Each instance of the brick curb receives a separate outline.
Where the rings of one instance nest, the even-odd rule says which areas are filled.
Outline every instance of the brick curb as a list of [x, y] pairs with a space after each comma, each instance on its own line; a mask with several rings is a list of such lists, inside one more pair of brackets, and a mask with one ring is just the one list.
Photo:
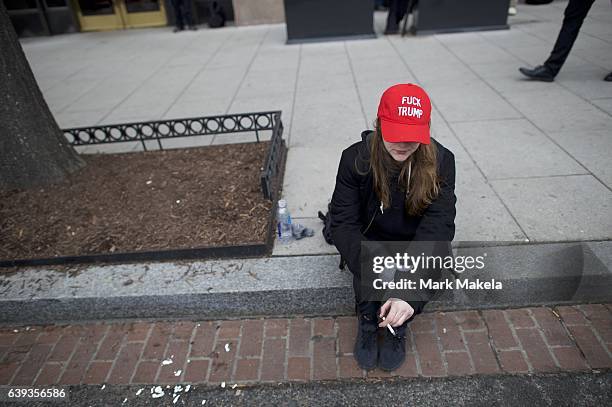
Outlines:
[[538, 307], [498, 310], [436, 312], [419, 315], [409, 326], [406, 362], [397, 371], [389, 373], [378, 370], [366, 372], [358, 368], [351, 354], [356, 328], [356, 317], [246, 319], [240, 320], [155, 322], [145, 321], [21, 327], [1, 327], [0, 332], [0, 385], [102, 384], [162, 384], [185, 383], [217, 385], [221, 383], [242, 384], [297, 382], [359, 378], [415, 377], [442, 377], [489, 374], [582, 371], [612, 368], [612, 304], [590, 304], [574, 306]]

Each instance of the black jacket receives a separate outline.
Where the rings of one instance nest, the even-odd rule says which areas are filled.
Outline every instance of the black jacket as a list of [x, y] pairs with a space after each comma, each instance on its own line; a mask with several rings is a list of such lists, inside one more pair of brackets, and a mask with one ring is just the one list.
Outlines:
[[[369, 140], [374, 132], [365, 130], [362, 134], [362, 141], [355, 143], [343, 151], [340, 162], [331, 203], [331, 232], [334, 243], [352, 273], [360, 273], [360, 246], [362, 240], [376, 240], [376, 236], [369, 229], [364, 236], [364, 232], [375, 216], [381, 216], [380, 203], [373, 187], [373, 175], [369, 169]], [[432, 142], [438, 149], [438, 172], [441, 182], [439, 194], [420, 217], [411, 217], [405, 231], [394, 240], [440, 241], [452, 241], [455, 233], [454, 221], [456, 212], [455, 207], [456, 199], [454, 191], [455, 183], [455, 163], [453, 153], [432, 138]], [[415, 313], [419, 313], [425, 304], [411, 304], [415, 309]], [[359, 165], [359, 173], [355, 167]]]

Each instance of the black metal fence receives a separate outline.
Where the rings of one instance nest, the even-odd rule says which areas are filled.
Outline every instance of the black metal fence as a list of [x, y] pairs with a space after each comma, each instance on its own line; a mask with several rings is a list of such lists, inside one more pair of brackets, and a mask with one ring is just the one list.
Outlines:
[[215, 135], [236, 133], [253, 132], [258, 143], [262, 132], [271, 130], [270, 146], [267, 153], [260, 177], [262, 191], [265, 198], [270, 200], [274, 199], [273, 180], [278, 173], [284, 157], [284, 143], [282, 139], [283, 127], [281, 116], [281, 111], [269, 111], [267, 112], [258, 112], [166, 120], [139, 122], [64, 129], [63, 133], [72, 146], [81, 146], [128, 142], [140, 142], [145, 152], [152, 147], [148, 142], [153, 142], [159, 150], [164, 150], [161, 140], [206, 135]]

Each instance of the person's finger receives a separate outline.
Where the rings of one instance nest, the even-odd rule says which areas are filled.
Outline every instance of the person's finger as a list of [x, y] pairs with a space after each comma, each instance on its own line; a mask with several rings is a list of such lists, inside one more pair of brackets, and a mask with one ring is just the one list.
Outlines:
[[389, 324], [390, 318], [389, 320], [389, 315], [392, 311], [392, 303], [389, 299], [381, 308], [380, 316], [383, 321], [379, 323], [379, 327], [385, 327]]
[[415, 310], [414, 309], [410, 304], [408, 304], [408, 308], [407, 313], [408, 311], [408, 315], [409, 319], [412, 315], [414, 315]]
[[382, 317], [386, 316], [386, 315], [389, 310], [391, 306], [391, 302], [392, 301], [388, 300], [381, 306], [379, 313], [380, 316]]
[[403, 324], [409, 317], [409, 313], [407, 312], [402, 312], [397, 321], [396, 325], [392, 325], [395, 327], [395, 326], [399, 326]]
[[381, 327], [386, 327], [389, 323], [389, 321], [387, 317], [381, 316], [382, 320], [383, 319], [379, 324], [378, 326]]
[[397, 309], [393, 309], [393, 308], [389, 311], [389, 315], [387, 319], [389, 324], [392, 326], [396, 323], [399, 312]]

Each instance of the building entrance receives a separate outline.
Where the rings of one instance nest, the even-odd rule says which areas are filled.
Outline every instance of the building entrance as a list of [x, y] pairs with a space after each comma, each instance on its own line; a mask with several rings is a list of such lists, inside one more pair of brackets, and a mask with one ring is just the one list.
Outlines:
[[129, 28], [163, 26], [167, 25], [166, 13], [163, 1], [157, 0], [73, 0], [76, 13], [80, 23], [81, 31], [88, 31], [111, 30]]

